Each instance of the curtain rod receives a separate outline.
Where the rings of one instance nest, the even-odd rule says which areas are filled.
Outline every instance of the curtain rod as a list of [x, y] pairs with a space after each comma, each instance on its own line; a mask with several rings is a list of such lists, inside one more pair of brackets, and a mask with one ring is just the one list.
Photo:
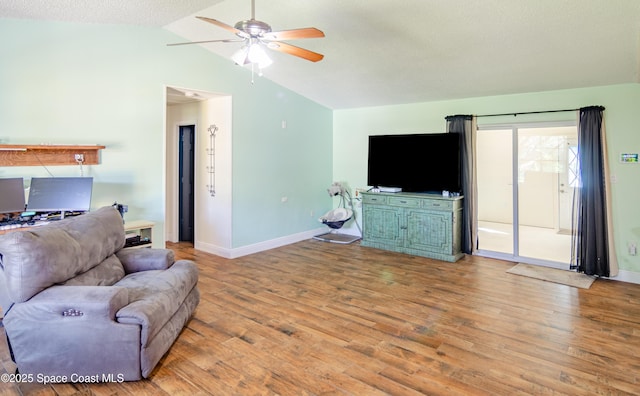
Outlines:
[[574, 112], [579, 110], [581, 109], [578, 108], [574, 109], [552, 110], [543, 111], [521, 112], [508, 113], [498, 114], [494, 114], [476, 115], [477, 118], [484, 117], [506, 116], [511, 115], [515, 116], [519, 115], [538, 114], [548, 113], [569, 112]]
[[[595, 110], [604, 111], [605, 107], [598, 105], [593, 105], [585, 107], [572, 109], [552, 110], [541, 111], [521, 112], [504, 113], [500, 114], [495, 114], [475, 115], [476, 118], [485, 117], [507, 116], [511, 115], [515, 116], [522, 115], [550, 113], [567, 112], [572, 112], [584, 110]], [[465, 117], [465, 119], [470, 119], [475, 116], [469, 115], [452, 115], [445, 117], [445, 120], [450, 121], [457, 117]]]

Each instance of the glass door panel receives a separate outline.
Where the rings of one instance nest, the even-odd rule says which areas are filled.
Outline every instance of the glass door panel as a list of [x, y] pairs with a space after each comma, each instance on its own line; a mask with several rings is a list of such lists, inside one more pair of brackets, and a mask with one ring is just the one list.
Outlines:
[[569, 166], [570, 148], [577, 133], [576, 126], [571, 127], [519, 128], [517, 132], [518, 138], [518, 206], [518, 237], [519, 256], [557, 262], [570, 263], [570, 230], [571, 204], [573, 187], [569, 186]]
[[513, 222], [513, 155], [513, 130], [509, 129], [485, 130], [478, 130], [476, 148], [477, 157], [478, 203], [478, 249], [502, 253], [511, 255], [515, 254], [514, 247]]

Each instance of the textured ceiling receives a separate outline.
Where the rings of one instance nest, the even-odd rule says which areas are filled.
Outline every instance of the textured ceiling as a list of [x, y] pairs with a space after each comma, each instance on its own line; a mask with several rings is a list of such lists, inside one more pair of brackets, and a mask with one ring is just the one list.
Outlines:
[[125, 24], [149, 26], [162, 26], [222, 1], [223, 0], [0, 0], [0, 17], [65, 21], [93, 23]]
[[[335, 109], [441, 100], [639, 82], [640, 68], [640, 0], [401, 0], [256, 0], [256, 19], [269, 23], [275, 31], [312, 26], [325, 32], [326, 38], [290, 41], [290, 43], [325, 54], [324, 60], [314, 63], [273, 51], [269, 52], [275, 63], [264, 71], [264, 76], [325, 106]], [[234, 38], [232, 33], [194, 18], [199, 15], [217, 19], [231, 25], [251, 16], [250, 0], [182, 0], [100, 0], [42, 0], [16, 1], [0, 0], [0, 17], [37, 18], [112, 23], [126, 23], [162, 26], [180, 36], [176, 41], [190, 41]], [[239, 43], [216, 43], [203, 46], [227, 58], [238, 48]], [[187, 47], [167, 47], [178, 54]]]

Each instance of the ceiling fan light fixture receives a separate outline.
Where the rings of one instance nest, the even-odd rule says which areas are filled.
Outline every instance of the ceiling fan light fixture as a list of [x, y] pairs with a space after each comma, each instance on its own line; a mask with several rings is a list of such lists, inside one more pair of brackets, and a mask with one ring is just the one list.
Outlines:
[[248, 57], [249, 49], [247, 46], [243, 46], [232, 55], [231, 59], [238, 65], [242, 66], [248, 63]]
[[253, 42], [250, 46], [248, 50], [248, 54], [247, 59], [248, 57], [249, 62], [258, 64], [260, 68], [266, 67], [273, 63], [267, 54], [265, 50], [261, 44], [257, 42]]
[[271, 65], [274, 62], [268, 57], [262, 60], [262, 61], [258, 63], [259, 68], [262, 69], [267, 67]]

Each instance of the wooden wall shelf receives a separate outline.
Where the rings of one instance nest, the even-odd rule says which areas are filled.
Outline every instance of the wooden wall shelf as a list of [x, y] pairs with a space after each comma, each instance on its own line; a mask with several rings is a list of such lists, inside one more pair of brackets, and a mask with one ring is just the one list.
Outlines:
[[30, 145], [8, 144], [0, 144], [0, 166], [41, 166], [70, 165], [77, 165], [78, 163], [75, 158], [75, 154], [81, 154], [84, 159], [82, 165], [92, 165], [99, 164], [99, 150], [104, 149], [106, 146], [96, 145]]

